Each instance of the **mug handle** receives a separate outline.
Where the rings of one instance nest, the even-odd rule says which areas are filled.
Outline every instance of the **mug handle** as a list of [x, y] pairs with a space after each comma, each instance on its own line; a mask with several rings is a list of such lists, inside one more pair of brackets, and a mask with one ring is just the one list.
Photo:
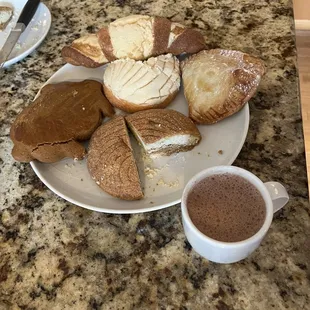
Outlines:
[[276, 182], [270, 181], [272, 182], [268, 182], [264, 183], [264, 184], [268, 191], [271, 197], [273, 204], [273, 213], [277, 212], [279, 210], [283, 207], [285, 206], [289, 199], [289, 196], [284, 186], [278, 182]]

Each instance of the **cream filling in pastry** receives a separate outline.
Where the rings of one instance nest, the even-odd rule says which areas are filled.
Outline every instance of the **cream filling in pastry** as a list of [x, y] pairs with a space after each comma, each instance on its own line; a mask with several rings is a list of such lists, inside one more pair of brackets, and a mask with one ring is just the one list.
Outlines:
[[168, 138], [163, 138], [154, 143], [146, 144], [143, 143], [141, 139], [139, 139], [140, 141], [147, 153], [160, 152], [160, 151], [170, 147], [179, 147], [181, 148], [190, 145], [196, 144], [198, 139], [198, 138], [191, 135], [176, 135]]

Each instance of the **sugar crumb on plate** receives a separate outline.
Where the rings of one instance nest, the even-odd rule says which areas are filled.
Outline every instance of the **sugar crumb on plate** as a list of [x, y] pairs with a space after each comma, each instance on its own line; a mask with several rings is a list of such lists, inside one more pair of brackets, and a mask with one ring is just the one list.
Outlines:
[[167, 182], [162, 179], [161, 179], [156, 183], [157, 187], [159, 185], [166, 187], [169, 187], [170, 188], [179, 186], [179, 181], [177, 178], [175, 181]]
[[161, 169], [153, 168], [152, 168], [148, 166], [146, 166], [144, 170], [145, 174], [148, 178], [153, 179]]

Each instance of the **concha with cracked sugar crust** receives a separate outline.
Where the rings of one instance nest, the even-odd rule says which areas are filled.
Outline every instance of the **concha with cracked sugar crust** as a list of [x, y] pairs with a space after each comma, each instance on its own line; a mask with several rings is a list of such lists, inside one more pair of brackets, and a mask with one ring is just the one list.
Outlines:
[[29, 162], [36, 159], [42, 162], [52, 163], [67, 157], [81, 159], [85, 156], [86, 151], [81, 141], [88, 140], [97, 127], [101, 124], [104, 115], [109, 116], [113, 116], [114, 110], [103, 94], [101, 83], [93, 80], [87, 80], [80, 82], [64, 82], [56, 84], [48, 84], [42, 88], [38, 97], [18, 115], [11, 127], [10, 136], [14, 144], [12, 155], [17, 161], [25, 162]]
[[140, 182], [139, 176], [130, 142], [124, 117], [118, 116], [112, 119], [98, 128], [93, 135], [90, 142], [87, 163], [90, 174], [98, 186], [107, 193], [115, 197], [126, 200], [137, 200], [143, 198], [143, 194]]
[[169, 155], [178, 152], [190, 150], [201, 141], [201, 136], [199, 131], [193, 121], [184, 115], [174, 110], [164, 109], [152, 109], [150, 110], [142, 111], [126, 116], [126, 121], [131, 131], [147, 153], [151, 154], [158, 153], [156, 154]]
[[137, 61], [130, 59], [121, 59], [110, 63], [104, 73], [104, 92], [109, 101], [116, 107], [127, 112], [134, 112], [147, 109], [156, 108], [165, 108], [175, 98], [180, 86], [180, 75], [179, 62], [177, 58], [170, 54], [150, 58], [146, 61]]
[[200, 124], [211, 124], [219, 121], [239, 111], [249, 100], [255, 93], [262, 77], [265, 72], [265, 67], [263, 61], [257, 58], [242, 52], [229, 50], [216, 49], [212, 50], [204, 50], [190, 57], [181, 63], [182, 75], [185, 96], [189, 106], [189, 115], [191, 119]]

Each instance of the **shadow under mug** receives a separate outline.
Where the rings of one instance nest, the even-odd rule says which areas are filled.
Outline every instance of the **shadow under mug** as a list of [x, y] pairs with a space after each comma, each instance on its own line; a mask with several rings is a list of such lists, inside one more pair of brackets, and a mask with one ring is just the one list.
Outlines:
[[[193, 248], [198, 254], [211, 261], [218, 263], [233, 263], [244, 259], [257, 249], [267, 232], [271, 224], [273, 218], [273, 214], [284, 206], [288, 202], [289, 198], [288, 194], [283, 185], [277, 182], [271, 182], [263, 183], [260, 179], [250, 172], [241, 168], [233, 166], [216, 166], [202, 171], [193, 177], [187, 184], [183, 192], [181, 203], [182, 217], [183, 226], [186, 237]], [[238, 242], [224, 242], [213, 239], [205, 235], [196, 228], [189, 216], [187, 208], [187, 198], [189, 193], [194, 186], [202, 180], [211, 175], [227, 173], [242, 177], [255, 186], [265, 201], [266, 211], [266, 215], [264, 223], [258, 232], [249, 238]]]

